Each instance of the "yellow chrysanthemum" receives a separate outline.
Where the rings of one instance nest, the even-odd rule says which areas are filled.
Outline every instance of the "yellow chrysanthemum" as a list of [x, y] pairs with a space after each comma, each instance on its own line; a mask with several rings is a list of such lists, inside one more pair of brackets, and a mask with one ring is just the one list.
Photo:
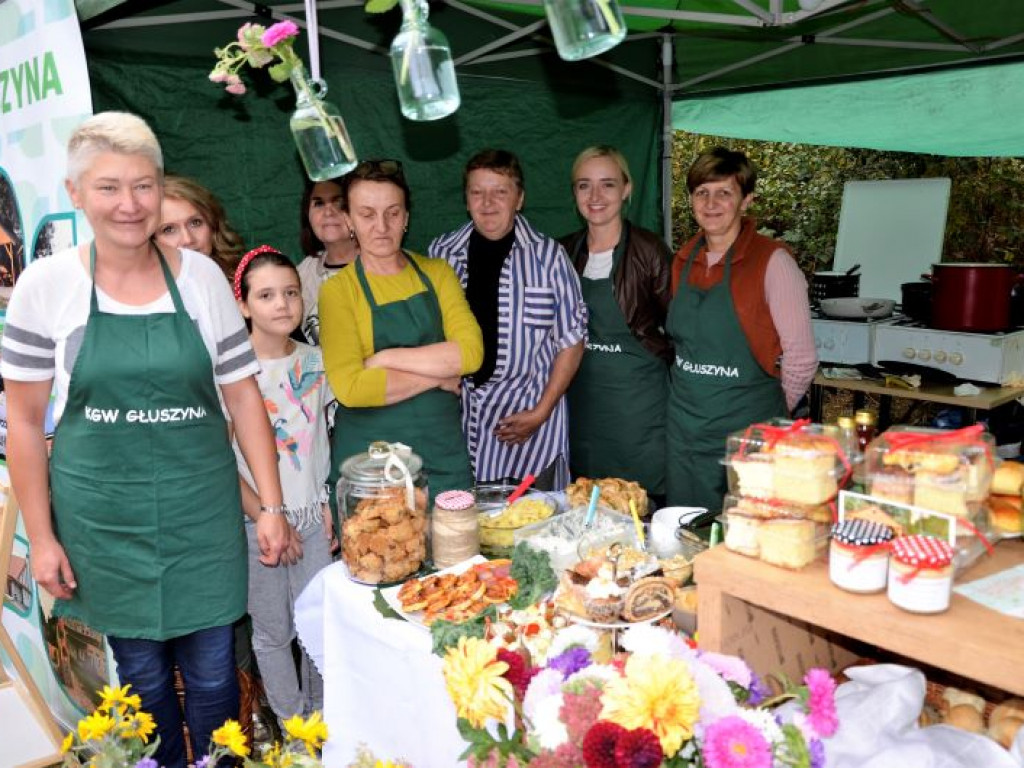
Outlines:
[[122, 705], [138, 710], [141, 705], [141, 700], [139, 694], [129, 694], [128, 692], [131, 687], [130, 684], [119, 688], [113, 688], [109, 686], [104, 686], [100, 692], [101, 702], [97, 709], [102, 712], [108, 712], [113, 706]]
[[606, 682], [602, 699], [603, 704], [600, 719], [614, 722], [628, 729], [647, 728], [656, 734], [667, 757], [676, 754], [684, 742], [692, 738], [694, 725], [699, 715], [699, 694], [686, 662], [657, 655], [632, 655], [626, 662], [624, 675]]
[[245, 757], [249, 755], [249, 749], [246, 745], [246, 739], [240, 725], [237, 721], [229, 719], [219, 728], [214, 731], [211, 737], [214, 744], [220, 746], [226, 747], [229, 751], [238, 756]]
[[150, 736], [156, 731], [156, 725], [154, 719], [149, 713], [143, 712], [137, 712], [133, 714], [125, 716], [121, 721], [118, 727], [119, 731], [123, 738], [140, 738], [144, 743], [148, 743]]
[[110, 716], [100, 711], [96, 711], [78, 722], [78, 733], [80, 741], [84, 742], [92, 740], [100, 740], [115, 727], [115, 721]]
[[61, 754], [67, 753], [70, 750], [74, 743], [74, 731], [68, 732], [63, 741], [61, 747]]
[[320, 749], [328, 737], [327, 725], [322, 721], [321, 712], [314, 712], [307, 720], [303, 720], [301, 716], [296, 715], [284, 722], [284, 728], [290, 737], [303, 741], [310, 755], [315, 757], [315, 750]]
[[466, 719], [474, 727], [483, 727], [489, 719], [504, 721], [508, 711], [508, 704], [513, 698], [513, 689], [511, 683], [501, 675], [509, 669], [506, 663], [497, 660], [495, 647], [486, 641], [479, 638], [460, 637], [457, 646], [448, 650], [444, 660], [443, 668], [447, 689], [455, 705], [458, 716]]

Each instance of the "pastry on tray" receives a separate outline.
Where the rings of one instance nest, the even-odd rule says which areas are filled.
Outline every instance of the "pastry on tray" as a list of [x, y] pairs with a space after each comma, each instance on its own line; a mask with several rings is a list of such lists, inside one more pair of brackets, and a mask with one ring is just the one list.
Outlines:
[[634, 502], [638, 515], [646, 516], [648, 509], [647, 493], [637, 482], [616, 478], [595, 479], [579, 477], [565, 489], [570, 507], [588, 506], [595, 483], [600, 489], [599, 505], [630, 516], [630, 499]]
[[662, 577], [646, 577], [633, 582], [630, 586], [625, 596], [625, 604], [621, 612], [627, 621], [634, 622], [648, 621], [670, 610], [675, 600], [675, 591], [673, 583], [669, 579]]

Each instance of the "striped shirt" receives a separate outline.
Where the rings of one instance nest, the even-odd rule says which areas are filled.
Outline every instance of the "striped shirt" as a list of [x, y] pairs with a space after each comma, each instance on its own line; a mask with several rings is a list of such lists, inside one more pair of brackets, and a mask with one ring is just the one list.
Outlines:
[[[578, 278], [561, 245], [533, 229], [522, 215], [515, 216], [515, 242], [502, 270], [498, 291], [498, 345], [495, 372], [489, 381], [477, 387], [469, 377], [462, 379], [463, 425], [477, 482], [519, 478], [540, 472], [561, 457], [554, 479], [555, 487], [567, 485], [569, 456], [566, 399], [561, 397], [548, 420], [525, 442], [517, 445], [499, 442], [493, 434], [503, 417], [531, 409], [538, 403], [547, 384], [556, 354], [586, 340], [587, 316]], [[468, 278], [468, 245], [473, 222], [437, 238], [429, 245], [429, 255], [446, 259], [453, 266], [464, 288]]]
[[[89, 312], [92, 281], [75, 247], [31, 263], [19, 278], [8, 305], [0, 354], [0, 377], [17, 381], [54, 381], [55, 406], [54, 417], [58, 421], [65, 406], [70, 378], [84, 335]], [[196, 324], [212, 362], [211, 374], [219, 385], [233, 383], [258, 372], [259, 368], [245, 326], [231, 292], [231, 288], [216, 263], [199, 253], [182, 249], [181, 269], [176, 281], [185, 309]], [[97, 290], [99, 311], [112, 314], [139, 315], [173, 312], [174, 306], [169, 292], [149, 304], [139, 306], [122, 304]]]

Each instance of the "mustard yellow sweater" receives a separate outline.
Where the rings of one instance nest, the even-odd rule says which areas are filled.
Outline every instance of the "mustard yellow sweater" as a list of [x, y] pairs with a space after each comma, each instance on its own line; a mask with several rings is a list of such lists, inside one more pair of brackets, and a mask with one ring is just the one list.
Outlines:
[[[366, 369], [363, 362], [376, 352], [373, 345], [373, 325], [370, 304], [365, 297], [354, 266], [341, 271], [323, 284], [319, 294], [320, 338], [328, 381], [339, 402], [348, 407], [372, 407], [385, 405], [387, 374], [386, 369]], [[481, 332], [454, 271], [444, 260], [408, 254], [432, 282], [442, 313], [445, 339], [459, 345], [463, 376], [476, 371], [482, 363], [483, 345]], [[397, 275], [365, 274], [377, 305], [401, 301], [424, 291], [425, 287], [413, 267], [408, 265]]]

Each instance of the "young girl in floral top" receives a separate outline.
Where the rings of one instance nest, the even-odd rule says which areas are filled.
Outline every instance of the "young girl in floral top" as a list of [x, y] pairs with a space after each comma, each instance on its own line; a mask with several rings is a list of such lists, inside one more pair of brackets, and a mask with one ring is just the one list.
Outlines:
[[[270, 706], [280, 720], [322, 708], [323, 700], [322, 679], [303, 651], [297, 670], [292, 648], [294, 640], [293, 608], [296, 598], [314, 575], [331, 561], [332, 531], [325, 484], [329, 468], [329, 450], [325, 408], [331, 397], [319, 348], [293, 340], [290, 336], [302, 321], [303, 305], [299, 275], [290, 259], [266, 245], [245, 254], [235, 272], [234, 291], [241, 311], [250, 326], [251, 341], [260, 365], [257, 380], [275, 436], [284, 502], [284, 509], [260, 507], [246, 463], [236, 445], [249, 549], [248, 609], [253, 623], [253, 647]], [[290, 547], [277, 568], [263, 565], [253, 522], [261, 514], [286, 514], [290, 528]]]

